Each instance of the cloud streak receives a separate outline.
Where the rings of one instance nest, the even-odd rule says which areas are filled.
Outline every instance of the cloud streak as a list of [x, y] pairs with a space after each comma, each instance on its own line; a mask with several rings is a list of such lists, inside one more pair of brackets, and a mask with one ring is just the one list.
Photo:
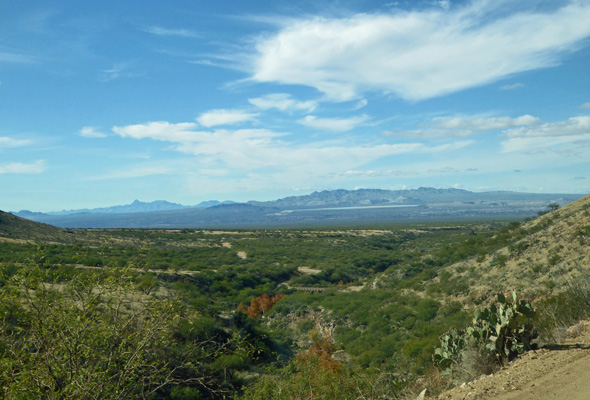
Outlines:
[[88, 138], [104, 138], [108, 136], [108, 135], [102, 132], [95, 127], [89, 126], [87, 126], [80, 129], [79, 134], [80, 136]]
[[[114, 132], [122, 136], [137, 139], [149, 139], [162, 140], [171, 142], [174, 150], [191, 157], [195, 157], [197, 175], [211, 175], [202, 171], [224, 171], [217, 185], [237, 179], [241, 182], [249, 181], [254, 187], [262, 181], [272, 186], [297, 185], [328, 177], [341, 176], [346, 170], [356, 170], [365, 165], [385, 157], [393, 157], [413, 154], [423, 155], [450, 152], [470, 146], [473, 141], [461, 141], [433, 146], [418, 142], [389, 144], [385, 143], [351, 143], [339, 140], [302, 143], [296, 144], [287, 140], [290, 135], [265, 129], [218, 129], [211, 131], [198, 131], [194, 123], [152, 123], [113, 128]], [[200, 177], [200, 183], [206, 178]]]
[[573, 157], [582, 151], [589, 152], [590, 148], [590, 116], [583, 116], [579, 117], [573, 117], [563, 121], [542, 124], [532, 127], [524, 127], [506, 130], [504, 134], [507, 139], [501, 143], [503, 152], [512, 152], [521, 151], [525, 152], [538, 151], [542, 149], [553, 152], [561, 152], [569, 157]]
[[366, 115], [348, 118], [320, 118], [313, 115], [309, 115], [297, 121], [298, 123], [307, 127], [315, 129], [342, 132], [349, 131], [364, 123], [370, 119], [370, 117]]
[[248, 99], [249, 103], [257, 107], [262, 110], [275, 109], [282, 111], [301, 111], [312, 112], [317, 106], [317, 101], [298, 101], [292, 98], [291, 94], [281, 93], [274, 93], [255, 98]]
[[17, 162], [4, 164], [0, 164], [0, 174], [38, 174], [43, 173], [46, 169], [46, 165], [44, 160], [40, 160], [34, 163], [19, 163]]
[[254, 120], [259, 114], [250, 113], [240, 110], [220, 109], [205, 112], [196, 119], [200, 124], [206, 127], [210, 127], [224, 125], [231, 125]]
[[22, 147], [30, 145], [32, 143], [30, 140], [24, 139], [16, 139], [9, 137], [0, 137], [0, 149], [5, 148], [11, 148]]
[[200, 35], [190, 30], [186, 29], [173, 29], [165, 28], [157, 26], [153, 26], [144, 29], [146, 32], [160, 36], [176, 36], [188, 38], [199, 38]]
[[520, 72], [557, 65], [564, 54], [575, 49], [580, 42], [590, 36], [590, 3], [571, 0], [564, 6], [544, 13], [533, 8], [510, 10], [511, 3], [476, 0], [464, 5], [447, 9], [438, 7], [419, 11], [372, 14], [360, 14], [341, 19], [316, 17], [286, 22], [277, 33], [258, 38], [252, 60], [252, 81], [267, 82], [314, 87], [332, 100], [342, 101], [356, 98], [365, 91], [392, 93], [406, 100], [415, 101], [431, 98], [490, 83]]
[[435, 118], [423, 129], [419, 129], [397, 132], [385, 131], [380, 134], [384, 136], [402, 136], [418, 138], [466, 137], [471, 136], [478, 131], [495, 130], [502, 130], [514, 127], [533, 126], [540, 123], [540, 119], [527, 114], [516, 118], [508, 117], [478, 117], [474, 116], [468, 117], [441, 117]]

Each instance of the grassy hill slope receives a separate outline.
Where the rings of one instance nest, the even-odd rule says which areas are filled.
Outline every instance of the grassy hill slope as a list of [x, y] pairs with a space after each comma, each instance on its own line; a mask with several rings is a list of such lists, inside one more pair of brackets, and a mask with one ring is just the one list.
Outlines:
[[66, 242], [74, 241], [74, 234], [53, 226], [45, 224], [30, 221], [26, 219], [18, 217], [6, 212], [0, 211], [0, 242], [26, 242], [30, 243], [39, 242], [47, 243]]
[[455, 276], [472, 277], [473, 283], [470, 288], [470, 298], [475, 300], [487, 298], [497, 292], [516, 290], [526, 295], [538, 295], [558, 291], [574, 279], [583, 271], [587, 272], [590, 267], [590, 196], [586, 196], [560, 209], [543, 215], [512, 229], [510, 244], [496, 251], [455, 264], [448, 269]]

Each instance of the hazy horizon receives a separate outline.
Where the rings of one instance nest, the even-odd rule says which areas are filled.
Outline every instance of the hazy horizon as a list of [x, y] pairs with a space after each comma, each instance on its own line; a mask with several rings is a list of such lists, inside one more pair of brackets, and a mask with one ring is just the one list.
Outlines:
[[[177, 204], [184, 207], [193, 207], [198, 206], [202, 203], [217, 202], [220, 204], [226, 203], [233, 204], [242, 204], [250, 202], [262, 202], [280, 200], [291, 196], [285, 196], [285, 197], [266, 199], [265, 200], [253, 199], [238, 202], [231, 199], [211, 199], [192, 204], [187, 204], [172, 202], [162, 198], [154, 200], [146, 201], [138, 199], [125, 203], [120, 203], [112, 204], [102, 207], [92, 207], [94, 208], [85, 207], [77, 209], [71, 209], [35, 210], [24, 209], [16, 210], [0, 210], [13, 213], [28, 212], [39, 213], [57, 213], [84, 210], [96, 210], [106, 208], [131, 206], [137, 202], [144, 204], [151, 204], [159, 202], [165, 202], [171, 204]], [[412, 207], [415, 205], [387, 205], [383, 206], [377, 205], [378, 206], [336, 207], [339, 209], [373, 208], [404, 207]], [[429, 189], [444, 190], [457, 188], [443, 188], [422, 187], [416, 188], [395, 189], [400, 191], [408, 190]], [[585, 195], [588, 193], [549, 193], [545, 192], [541, 193], [537, 193], [529, 192], [529, 194], [544, 194], [567, 195]], [[324, 192], [321, 190], [298, 194], [294, 196], [303, 196], [310, 195], [317, 192]], [[389, 189], [369, 188], [359, 188], [351, 190], [388, 190]], [[332, 208], [320, 208], [316, 209], [306, 209], [307, 211], [320, 210], [329, 210]], [[468, 191], [474, 193], [489, 193], [494, 191]], [[524, 192], [518, 192], [514, 191], [514, 193], [520, 193], [527, 194]], [[350, 190], [348, 189], [333, 189], [336, 190]], [[503, 192], [501, 189], [496, 192]]]

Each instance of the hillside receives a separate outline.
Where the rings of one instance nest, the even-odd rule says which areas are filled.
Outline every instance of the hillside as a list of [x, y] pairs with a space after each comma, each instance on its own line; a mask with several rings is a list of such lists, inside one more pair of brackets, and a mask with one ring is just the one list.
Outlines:
[[510, 244], [492, 253], [455, 264], [450, 269], [453, 275], [462, 277], [471, 281], [470, 298], [476, 300], [485, 299], [494, 293], [516, 289], [526, 295], [549, 294], [575, 280], [578, 274], [590, 268], [590, 196], [586, 196], [555, 211], [543, 215], [512, 230]]
[[75, 235], [62, 229], [45, 224], [34, 222], [14, 215], [6, 212], [0, 211], [0, 242], [38, 242], [49, 243], [74, 241]]

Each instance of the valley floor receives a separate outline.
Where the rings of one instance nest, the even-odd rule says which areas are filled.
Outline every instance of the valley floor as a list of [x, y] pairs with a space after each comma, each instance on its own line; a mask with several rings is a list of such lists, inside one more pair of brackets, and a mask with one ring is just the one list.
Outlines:
[[470, 400], [474, 399], [485, 400], [489, 399], [510, 400], [547, 400], [552, 399], [585, 400], [590, 398], [590, 320], [569, 329], [570, 336], [575, 336], [568, 339], [562, 344], [546, 346], [537, 351], [531, 351], [502, 370], [492, 375], [486, 376], [440, 395], [437, 400]]

